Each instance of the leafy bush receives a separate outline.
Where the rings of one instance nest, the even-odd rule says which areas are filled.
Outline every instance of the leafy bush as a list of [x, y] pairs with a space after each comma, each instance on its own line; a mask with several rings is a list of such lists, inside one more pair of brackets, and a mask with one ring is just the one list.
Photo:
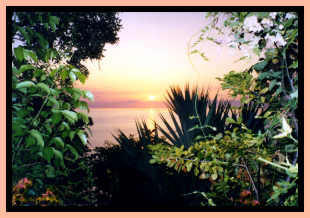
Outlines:
[[[15, 13], [13, 23], [13, 29], [23, 36], [25, 40], [25, 45], [18, 45], [14, 50], [12, 68], [12, 160], [13, 184], [22, 178], [26, 177], [33, 181], [33, 188], [36, 193], [40, 193], [50, 186], [54, 189], [56, 194], [61, 196], [60, 203], [66, 204], [65, 200], [70, 200], [68, 192], [72, 186], [72, 176], [77, 169], [81, 169], [86, 173], [84, 183], [85, 187], [90, 185], [91, 181], [86, 181], [89, 175], [88, 167], [82, 158], [88, 150], [87, 141], [91, 121], [87, 114], [88, 108], [87, 102], [81, 98], [94, 101], [92, 93], [74, 87], [75, 81], [85, 82], [86, 76], [78, 69], [70, 65], [55, 64], [55, 57], [67, 57], [62, 51], [50, 48], [44, 36], [37, 32], [31, 30], [33, 26], [40, 25], [48, 31], [54, 32], [59, 24], [59, 18], [45, 13], [38, 13], [37, 16], [23, 18], [28, 20], [29, 25], [25, 27], [21, 25], [19, 14]], [[38, 39], [40, 46], [33, 49], [29, 48], [30, 42]]]
[[[206, 140], [189, 147], [180, 147], [161, 145], [149, 145], [152, 156], [150, 163], [161, 163], [180, 172], [188, 173], [192, 171], [201, 179], [208, 179], [212, 184], [209, 192], [197, 190], [187, 195], [199, 195], [203, 196], [201, 204], [212, 206], [216, 205], [227, 206], [249, 205], [274, 206], [298, 206], [298, 139], [298, 129], [296, 112], [298, 112], [298, 62], [297, 58], [298, 50], [298, 17], [296, 13], [273, 12], [250, 12], [216, 13], [207, 13], [209, 25], [201, 31], [198, 41], [193, 43], [191, 54], [199, 53], [206, 60], [208, 60], [203, 52], [194, 48], [205, 39], [210, 40], [218, 44], [226, 44], [246, 50], [244, 46], [249, 45], [257, 55], [261, 55], [261, 59], [249, 69], [241, 72], [231, 72], [219, 79], [222, 83], [222, 88], [230, 91], [232, 97], [240, 97], [241, 105], [238, 113], [226, 118], [225, 125], [233, 125], [233, 129], [222, 134], [218, 134]], [[212, 34], [212, 30], [217, 31], [219, 36], [216, 40], [207, 34]], [[253, 76], [254, 70], [258, 73], [257, 77]], [[198, 128], [204, 128], [200, 122]], [[241, 61], [249, 56], [240, 58]]]

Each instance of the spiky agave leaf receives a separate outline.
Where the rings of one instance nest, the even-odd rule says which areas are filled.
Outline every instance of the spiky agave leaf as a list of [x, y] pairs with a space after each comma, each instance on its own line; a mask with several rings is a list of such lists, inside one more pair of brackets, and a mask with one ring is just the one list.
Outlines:
[[170, 125], [166, 118], [161, 114], [159, 114], [161, 120], [166, 128], [166, 131], [165, 128], [157, 124], [158, 126], [159, 131], [168, 139], [170, 145], [174, 145], [179, 146], [184, 145], [185, 147], [189, 147], [190, 145], [192, 134], [187, 131], [188, 129], [186, 125], [187, 124], [180, 125], [176, 118], [174, 114], [170, 109], [169, 111], [169, 115], [172, 121], [173, 125], [174, 126]]
[[138, 134], [138, 138], [134, 138], [133, 135], [127, 136], [123, 131], [119, 130], [117, 135], [112, 135], [114, 138], [118, 143], [120, 145], [125, 148], [127, 146], [135, 147], [141, 149], [143, 146], [143, 149], [146, 145], [153, 144], [164, 143], [165, 141], [160, 137], [159, 137], [157, 124], [155, 122], [155, 127], [153, 130], [148, 127], [146, 121], [144, 120], [138, 121], [140, 120], [136, 120], [135, 122], [136, 128]]
[[[231, 111], [231, 106], [228, 100], [218, 100], [218, 94], [216, 94], [216, 95], [212, 101], [210, 100], [208, 105], [208, 109], [205, 121], [204, 120], [203, 125], [207, 125], [215, 127], [218, 130], [215, 132], [223, 132], [229, 127], [225, 125], [226, 118], [229, 116], [229, 112]], [[207, 134], [211, 134], [212, 129], [207, 129]]]
[[[192, 131], [187, 131], [190, 129], [199, 124], [197, 119], [191, 119], [191, 117], [196, 116], [195, 111], [195, 105], [200, 118], [205, 119], [206, 108], [209, 101], [208, 92], [206, 92], [202, 89], [198, 95], [197, 87], [195, 87], [191, 90], [187, 82], [184, 88], [184, 93], [179, 86], [171, 86], [167, 93], [166, 102], [169, 112], [169, 116], [173, 123], [174, 127], [171, 126], [164, 116], [160, 113], [160, 117], [163, 123], [166, 128], [164, 128], [159, 125], [159, 129], [162, 134], [169, 140], [171, 144], [179, 146], [183, 145], [188, 148], [194, 141], [194, 139], [199, 133], [200, 135], [202, 130], [196, 129]], [[197, 97], [197, 101], [195, 101]]]
[[[194, 87], [191, 92], [189, 86], [187, 83], [183, 93], [179, 86], [171, 87], [169, 91], [167, 91], [166, 104], [169, 110], [174, 112], [177, 115], [180, 126], [176, 120], [176, 116], [171, 112], [169, 114], [173, 124], [174, 129], [169, 123], [161, 114], [160, 117], [166, 129], [166, 130], [162, 127], [159, 128], [162, 134], [173, 144], [177, 146], [183, 145], [188, 148], [195, 140], [196, 136], [203, 135], [216, 134], [219, 132], [224, 132], [229, 126], [225, 125], [226, 118], [228, 117], [231, 110], [231, 106], [229, 101], [218, 100], [218, 94], [210, 101], [208, 91], [202, 90], [199, 94], [197, 87]], [[215, 129], [209, 128], [202, 128], [210, 126], [215, 127]], [[194, 117], [197, 119], [192, 119], [189, 117]], [[197, 126], [201, 127], [196, 128]]]

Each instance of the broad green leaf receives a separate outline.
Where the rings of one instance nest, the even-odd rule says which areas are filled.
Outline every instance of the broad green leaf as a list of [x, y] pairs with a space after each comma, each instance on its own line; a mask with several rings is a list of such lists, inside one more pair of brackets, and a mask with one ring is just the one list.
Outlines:
[[192, 161], [188, 161], [187, 163], [186, 161], [186, 166], [187, 172], [190, 172], [191, 168], [192, 170], [193, 162]]
[[24, 51], [23, 47], [19, 46], [16, 48], [14, 48], [14, 53], [18, 61], [21, 61], [19, 62], [23, 61], [24, 57]]
[[58, 162], [60, 165], [61, 166], [64, 168], [65, 167], [64, 164], [63, 155], [61, 151], [60, 153], [60, 151], [53, 148], [52, 147], [55, 158], [59, 161]]
[[70, 129], [70, 127], [67, 122], [63, 121], [61, 125], [64, 126], [65, 129], [68, 130]]
[[89, 112], [89, 110], [88, 103], [84, 101], [79, 101], [77, 106], [76, 107], [82, 110], [84, 110], [88, 112]]
[[252, 67], [257, 71], [261, 71], [267, 66], [268, 62], [269, 61], [266, 60], [259, 62]]
[[69, 110], [70, 111], [72, 105], [70, 103], [66, 102], [62, 104], [62, 108], [65, 110]]
[[53, 154], [53, 149], [50, 147], [45, 147], [43, 151], [43, 158], [49, 162], [50, 164], [52, 157], [53, 159], [54, 152]]
[[267, 87], [263, 89], [258, 93], [261, 94], [266, 94], [264, 93], [268, 92], [269, 88]]
[[291, 177], [296, 178], [298, 175], [298, 164], [294, 165], [296, 166], [291, 165], [289, 168], [289, 169], [286, 170], [286, 173]]
[[89, 91], [84, 91], [84, 97], [92, 101], [94, 101], [94, 97], [92, 93]]
[[52, 134], [52, 129], [50, 123], [52, 121], [48, 121], [52, 119], [49, 119], [45, 121], [45, 125], [44, 126], [46, 130], [47, 135], [48, 134]]
[[30, 43], [30, 39], [29, 35], [23, 27], [19, 26], [17, 26], [17, 28], [23, 36], [25, 40], [26, 40], [29, 45]]
[[38, 145], [43, 149], [44, 145], [44, 141], [43, 138], [41, 134], [38, 130], [33, 129], [31, 130], [30, 131], [30, 135], [34, 137], [37, 141]]
[[59, 137], [54, 137], [52, 140], [56, 146], [61, 147], [59, 148], [64, 148], [64, 144], [63, 140]]
[[41, 83], [41, 82], [37, 84], [37, 88], [38, 87], [42, 90], [48, 94], [50, 93], [50, 90], [48, 86], [44, 83]]
[[71, 70], [74, 74], [75, 72], [75, 74], [81, 82], [83, 84], [84, 84], [86, 80], [86, 76], [82, 73], [76, 68], [71, 69]]
[[53, 97], [49, 96], [48, 99], [47, 107], [48, 106], [54, 106], [55, 109], [59, 109], [59, 104], [57, 100]]
[[149, 162], [151, 164], [155, 164], [157, 161], [154, 159], [150, 159]]
[[56, 97], [60, 96], [59, 95], [59, 91], [54, 90], [56, 89], [50, 88], [51, 95], [55, 96]]
[[212, 179], [215, 180], [217, 179], [218, 175], [215, 171], [211, 176]]
[[272, 113], [272, 111], [267, 111], [263, 116], [263, 118], [265, 118], [269, 117]]
[[68, 144], [66, 144], [66, 148], [67, 146], [71, 152], [74, 156], [74, 160], [77, 160], [79, 157], [79, 155], [76, 149], [70, 145]]
[[55, 125], [59, 123], [62, 119], [62, 114], [60, 112], [57, 112], [53, 113], [53, 114], [51, 118], [52, 120], [52, 124]]
[[83, 131], [79, 131], [77, 134], [79, 137], [82, 143], [85, 145], [87, 144], [87, 138], [84, 132]]
[[200, 171], [196, 168], [194, 168], [194, 172], [195, 176], [198, 176], [199, 172]]
[[265, 103], [265, 97], [261, 96], [260, 99], [261, 102], [264, 103]]
[[83, 85], [85, 82], [87, 77], [83, 74], [81, 72], [79, 75], [78, 73], [78, 78], [81, 82]]
[[88, 115], [84, 114], [86, 113], [80, 112], [78, 113], [78, 117], [80, 117], [84, 122], [84, 123], [88, 124], [89, 122], [89, 120]]
[[272, 137], [275, 139], [277, 139], [287, 137], [290, 133], [291, 135], [292, 130], [290, 126], [288, 124], [285, 118], [283, 116], [282, 119], [282, 128], [281, 133], [275, 136]]
[[34, 72], [34, 77], [38, 77], [37, 78], [41, 77], [41, 74], [42, 76], [45, 72], [44, 71], [40, 69], [36, 69]]
[[66, 70], [64, 69], [60, 71], [60, 75], [62, 80], [66, 80], [69, 74], [70, 73]]
[[27, 64], [28, 65], [23, 65], [19, 68], [18, 73], [19, 74], [20, 74], [26, 71], [31, 69], [35, 69], [35, 67], [31, 65]]
[[35, 144], [36, 140], [32, 137], [31, 136], [27, 136], [26, 139], [26, 147], [29, 147]]
[[60, 18], [56, 16], [49, 16], [49, 22], [57, 25], [59, 24]]
[[41, 81], [45, 81], [47, 77], [47, 76], [43, 74], [44, 75], [41, 75], [40, 79]]
[[77, 114], [75, 112], [67, 110], [63, 110], [62, 113], [67, 120], [71, 123], [74, 124], [78, 119]]
[[27, 134], [27, 130], [26, 132], [27, 127], [20, 122], [16, 121], [17, 122], [13, 121], [12, 126], [12, 130], [14, 131], [12, 131], [15, 136], [23, 136]]
[[31, 87], [35, 85], [32, 81], [25, 81], [18, 83], [16, 86], [17, 89], [27, 88]]
[[31, 50], [25, 49], [24, 50], [24, 56], [27, 60], [27, 58], [31, 58], [33, 61], [37, 62], [38, 60], [38, 58], [35, 52]]
[[56, 28], [56, 27], [55, 23], [50, 23], [50, 26], [52, 30], [52, 32], [55, 32]]
[[293, 62], [289, 67], [289, 68], [296, 69], [298, 68], [298, 61], [297, 60]]
[[73, 99], [77, 101], [77, 99], [78, 101], [83, 94], [83, 91], [77, 88], [73, 88], [71, 89], [72, 91], [72, 95]]
[[70, 140], [72, 141], [75, 135], [75, 131], [70, 131], [69, 136]]
[[57, 51], [54, 50], [56, 49], [49, 48], [45, 54], [45, 58], [44, 56], [46, 62], [48, 62], [48, 61], [53, 59], [57, 57]]
[[[68, 131], [64, 131], [61, 133], [61, 137], [65, 139], [66, 138], [68, 137], [69, 132]], [[59, 126], [64, 129], [64, 126], [63, 125]]]
[[293, 131], [292, 130], [291, 128], [284, 117], [282, 117], [282, 127], [284, 131], [285, 132], [289, 134]]
[[69, 73], [69, 77], [71, 81], [71, 82], [75, 82], [76, 80], [76, 76], [71, 70]]
[[211, 206], [216, 206], [216, 205], [210, 197], [208, 200], [208, 205]]

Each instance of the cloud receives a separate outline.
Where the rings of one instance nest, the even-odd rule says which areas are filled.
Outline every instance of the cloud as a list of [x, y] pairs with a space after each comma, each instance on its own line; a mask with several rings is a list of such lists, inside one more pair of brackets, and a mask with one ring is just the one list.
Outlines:
[[97, 101], [89, 103], [89, 106], [93, 108], [160, 108], [165, 107], [164, 103], [161, 101], [148, 101], [130, 100], [126, 100], [124, 101]]

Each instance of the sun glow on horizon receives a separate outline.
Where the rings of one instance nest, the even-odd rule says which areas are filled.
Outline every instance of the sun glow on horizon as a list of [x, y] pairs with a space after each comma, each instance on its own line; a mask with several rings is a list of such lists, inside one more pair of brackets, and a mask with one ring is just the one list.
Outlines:
[[151, 101], [154, 101], [156, 97], [152, 95], [151, 95], [147, 98]]

